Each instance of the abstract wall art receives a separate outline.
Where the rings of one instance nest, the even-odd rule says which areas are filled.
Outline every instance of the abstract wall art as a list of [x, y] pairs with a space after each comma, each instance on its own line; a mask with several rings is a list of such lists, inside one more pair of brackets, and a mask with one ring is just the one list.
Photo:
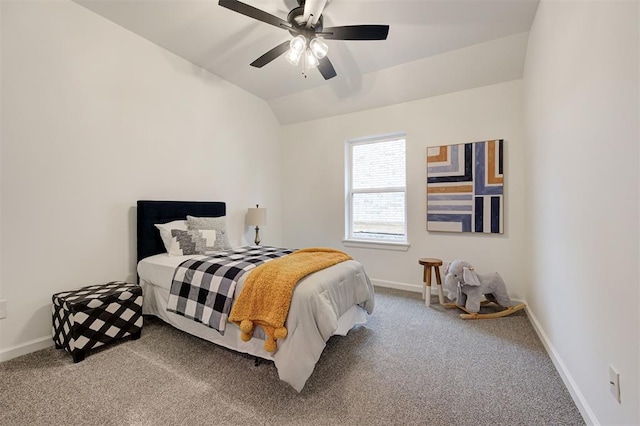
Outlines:
[[501, 139], [461, 144], [431, 147], [427, 147], [427, 231], [489, 233], [504, 233], [504, 156], [503, 151], [505, 142]]

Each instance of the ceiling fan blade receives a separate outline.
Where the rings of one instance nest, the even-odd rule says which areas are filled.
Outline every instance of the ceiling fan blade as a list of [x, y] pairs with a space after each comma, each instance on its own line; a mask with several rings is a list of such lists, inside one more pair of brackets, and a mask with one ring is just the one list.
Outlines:
[[318, 69], [325, 80], [328, 80], [336, 76], [337, 74], [330, 60], [325, 55], [325, 57], [319, 60], [319, 62]]
[[284, 53], [289, 49], [290, 41], [288, 40], [270, 50], [252, 62], [250, 65], [257, 68], [260, 68], [269, 63]]
[[219, 5], [244, 15], [280, 28], [287, 29], [291, 29], [292, 27], [290, 23], [275, 16], [249, 5], [236, 0], [219, 0]]
[[344, 26], [324, 28], [322, 32], [318, 32], [317, 35], [322, 35], [324, 39], [345, 40], [386, 40], [389, 29], [389, 25], [354, 25], [350, 26]]
[[306, 0], [304, 3], [304, 8], [303, 21], [307, 23], [307, 29], [315, 25], [319, 19], [326, 5], [327, 0]]

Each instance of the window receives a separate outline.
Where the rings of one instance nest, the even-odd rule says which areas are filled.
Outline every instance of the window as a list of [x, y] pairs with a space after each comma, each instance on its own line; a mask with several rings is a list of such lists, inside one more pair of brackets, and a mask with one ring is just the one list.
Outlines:
[[346, 241], [353, 240], [380, 243], [407, 243], [406, 220], [406, 164], [405, 133], [347, 141], [346, 170]]

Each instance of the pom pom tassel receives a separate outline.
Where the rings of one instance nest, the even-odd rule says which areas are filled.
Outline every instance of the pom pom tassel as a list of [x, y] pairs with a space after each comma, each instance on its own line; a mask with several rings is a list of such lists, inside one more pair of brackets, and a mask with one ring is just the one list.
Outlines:
[[275, 338], [271, 336], [267, 336], [267, 338], [264, 344], [264, 347], [267, 352], [274, 352], [277, 348], [277, 346]]
[[250, 340], [251, 340], [253, 334], [254, 326], [253, 322], [249, 320], [243, 320], [240, 325], [240, 329], [242, 333], [241, 335], [241, 339], [246, 342]]
[[280, 328], [276, 328], [274, 332], [274, 337], [277, 339], [283, 339], [287, 337], [288, 332], [286, 328], [284, 327], [278, 327]]

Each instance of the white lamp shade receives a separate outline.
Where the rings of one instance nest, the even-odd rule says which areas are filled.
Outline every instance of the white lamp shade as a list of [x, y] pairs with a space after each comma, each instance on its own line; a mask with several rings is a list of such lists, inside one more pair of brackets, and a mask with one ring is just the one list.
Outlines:
[[295, 37], [290, 41], [290, 50], [302, 53], [305, 49], [307, 45], [307, 42], [305, 37], [301, 35], [299, 35]]
[[249, 208], [246, 217], [246, 224], [249, 226], [261, 226], [266, 225], [266, 208]]
[[306, 64], [309, 69], [317, 67], [319, 65], [319, 61], [310, 49], [307, 49], [306, 54]]
[[297, 66], [302, 56], [304, 51], [300, 51], [292, 50], [291, 49], [286, 53], [285, 57], [288, 62], [295, 66]]
[[318, 59], [322, 59], [323, 58], [327, 55], [328, 51], [328, 47], [321, 38], [314, 38], [310, 43], [310, 48], [313, 53]]
[[290, 47], [285, 57], [287, 61], [294, 65], [298, 65], [300, 59], [304, 53], [306, 48], [307, 42], [304, 36], [299, 35], [290, 40]]

